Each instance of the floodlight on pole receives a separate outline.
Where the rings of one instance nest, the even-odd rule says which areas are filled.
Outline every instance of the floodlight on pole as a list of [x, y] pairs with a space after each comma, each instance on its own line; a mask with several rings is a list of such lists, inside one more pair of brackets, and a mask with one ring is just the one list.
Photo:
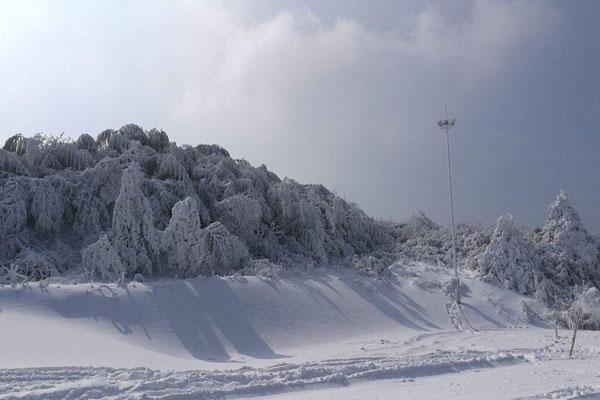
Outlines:
[[449, 201], [451, 229], [452, 251], [453, 263], [456, 281], [456, 300], [457, 304], [460, 304], [460, 284], [458, 272], [458, 266], [456, 246], [455, 240], [454, 219], [453, 194], [452, 191], [451, 163], [450, 158], [450, 149], [449, 130], [456, 126], [456, 119], [448, 119], [447, 106], [445, 109], [445, 119], [441, 120], [437, 122], [438, 127], [446, 132], [448, 178], [449, 196]]

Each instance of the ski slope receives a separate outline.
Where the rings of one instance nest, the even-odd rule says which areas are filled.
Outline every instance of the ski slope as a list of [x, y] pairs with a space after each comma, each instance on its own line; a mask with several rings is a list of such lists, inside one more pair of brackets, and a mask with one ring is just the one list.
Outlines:
[[[560, 392], [563, 399], [578, 393], [593, 396], [600, 381], [599, 373], [591, 371], [593, 366], [600, 367], [600, 343], [593, 332], [582, 332], [574, 360], [567, 357], [569, 335], [564, 331], [558, 341], [542, 319], [546, 309], [535, 301], [473, 279], [465, 279], [468, 289], [461, 316], [444, 293], [443, 284], [451, 277], [446, 269], [420, 264], [393, 266], [391, 276], [384, 279], [367, 278], [348, 271], [332, 269], [321, 272], [283, 278], [240, 277], [169, 280], [130, 284], [125, 288], [112, 284], [80, 284], [0, 288], [0, 398], [60, 399], [113, 398], [210, 398], [260, 396], [279, 398], [393, 398], [398, 393], [413, 393], [415, 398], [431, 398], [433, 391], [452, 382], [464, 382], [438, 394], [442, 399], [447, 392], [459, 397], [475, 393], [479, 384], [491, 398], [515, 398]], [[534, 385], [536, 371], [545, 371], [546, 384]], [[518, 392], [503, 390], [513, 378]], [[570, 371], [569, 380], [550, 379]]]

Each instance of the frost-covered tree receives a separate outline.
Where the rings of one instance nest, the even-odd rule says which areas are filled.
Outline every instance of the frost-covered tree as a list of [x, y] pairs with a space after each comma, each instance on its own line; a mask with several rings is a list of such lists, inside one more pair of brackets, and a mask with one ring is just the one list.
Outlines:
[[137, 141], [142, 145], [147, 145], [148, 139], [143, 129], [136, 125], [131, 123], [124, 126], [119, 129], [119, 133], [125, 138], [129, 141], [133, 141], [133, 140]]
[[[339, 262], [353, 266], [366, 265], [368, 270], [384, 269], [394, 258], [390, 227], [369, 217], [357, 207], [319, 185], [303, 185], [290, 180], [281, 180], [264, 166], [256, 168], [246, 161], [232, 159], [226, 150], [216, 145], [180, 146], [170, 142], [166, 133], [156, 130], [146, 132], [134, 125], [127, 125], [118, 130], [105, 130], [95, 142], [89, 135], [82, 135], [75, 143], [50, 135], [37, 135], [31, 138], [14, 137], [0, 156], [0, 211], [6, 215], [0, 228], [5, 235], [0, 255], [0, 264], [14, 262], [22, 249], [32, 249], [61, 270], [81, 267], [82, 250], [96, 242], [86, 253], [103, 248], [107, 254], [116, 253], [129, 277], [140, 271], [146, 275], [177, 274], [181, 276], [195, 276], [199, 268], [201, 274], [226, 273], [240, 268], [247, 258], [268, 258], [270, 262], [288, 266]], [[449, 248], [444, 230], [430, 227], [427, 232], [411, 233], [401, 250], [407, 254], [410, 249], [444, 259]], [[183, 237], [195, 238], [203, 247], [201, 264], [197, 263], [185, 247], [176, 248], [175, 241], [165, 239], [174, 232]], [[477, 229], [465, 235], [465, 247], [472, 248], [478, 243]], [[175, 205], [189, 196], [196, 205], [184, 211], [182, 204]], [[187, 220], [177, 216], [192, 212]], [[132, 172], [138, 165], [141, 173]], [[418, 245], [411, 247], [411, 239]]]
[[147, 133], [148, 141], [148, 145], [152, 148], [159, 153], [167, 153], [169, 146], [169, 139], [166, 133], [162, 130], [152, 129]]
[[78, 149], [87, 151], [91, 153], [96, 153], [98, 150], [98, 146], [97, 142], [89, 135], [87, 134], [83, 134], [76, 140], [76, 145]]
[[165, 231], [164, 238], [165, 246], [168, 250], [169, 269], [172, 274], [182, 277], [195, 277], [203, 274], [203, 264], [208, 255], [207, 251], [207, 247], [203, 242], [202, 227], [196, 204], [192, 197], [190, 197], [176, 203], [173, 209], [171, 221]]
[[99, 134], [96, 141], [97, 141], [99, 149], [105, 154], [111, 156], [115, 156], [124, 152], [129, 146], [129, 141], [121, 133], [116, 131], [112, 129], [107, 129]]
[[550, 206], [548, 218], [544, 227], [537, 234], [535, 238], [540, 250], [555, 277], [555, 281], [570, 285], [582, 285], [589, 283], [600, 286], [600, 274], [599, 253], [597, 245], [584, 227], [580, 217], [573, 207], [569, 203], [566, 192], [561, 192], [554, 203]]
[[41, 235], [54, 234], [60, 230], [64, 222], [65, 207], [67, 204], [68, 191], [70, 186], [67, 181], [57, 176], [52, 176], [45, 179], [32, 180], [31, 190], [32, 198], [30, 210], [31, 218], [35, 225], [35, 231]]
[[112, 226], [109, 237], [111, 242], [115, 248], [125, 266], [128, 275], [139, 273], [151, 275], [153, 270], [153, 263], [159, 242], [159, 238], [154, 227], [151, 207], [142, 190], [144, 179], [142, 171], [137, 163], [132, 163], [123, 173], [120, 191], [115, 203], [112, 222]]
[[70, 207], [73, 218], [72, 225], [75, 232], [83, 238], [90, 236], [98, 235], [102, 232], [110, 229], [112, 222], [113, 206], [119, 193], [123, 171], [119, 161], [107, 157], [93, 167], [82, 172], [74, 182], [74, 187], [71, 193]]
[[200, 235], [200, 239], [202, 246], [202, 251], [205, 255], [202, 262], [202, 273], [205, 275], [220, 275], [227, 274], [242, 269], [249, 256], [247, 249], [241, 241], [235, 236], [231, 234], [223, 224], [216, 222], [203, 229]]
[[0, 149], [0, 170], [8, 173], [16, 175], [29, 176], [30, 174], [29, 172], [17, 155], [15, 153]]
[[36, 280], [40, 280], [45, 279], [51, 276], [56, 275], [57, 271], [55, 266], [47, 256], [31, 249], [27, 248], [23, 248], [16, 260], [16, 264], [18, 266], [21, 273], [29, 278]]
[[581, 291], [577, 295], [567, 311], [567, 316], [570, 327], [573, 329], [573, 333], [569, 355], [571, 356], [573, 352], [575, 344], [577, 331], [582, 328], [597, 329], [600, 325], [600, 291], [596, 288], [592, 287]]
[[179, 180], [185, 180], [189, 178], [185, 169], [183, 165], [179, 161], [176, 157], [171, 154], [164, 154], [166, 155], [161, 155], [157, 158], [158, 168], [156, 174], [157, 177], [162, 180], [170, 179]]
[[100, 280], [113, 282], [118, 280], [126, 270], [117, 252], [106, 234], [101, 236], [99, 240], [83, 250], [82, 255], [82, 266], [89, 274], [89, 276]]
[[0, 189], [0, 235], [3, 239], [10, 235], [14, 235], [20, 233], [25, 227], [27, 223], [27, 200], [29, 189], [27, 182], [21, 179], [13, 178], [4, 181]]
[[5, 143], [3, 149], [6, 151], [18, 154], [20, 156], [24, 155], [26, 148], [26, 143], [27, 139], [21, 134], [17, 134], [9, 138]]
[[531, 295], [537, 291], [537, 283], [541, 278], [539, 261], [535, 254], [533, 245], [514, 223], [513, 215], [507, 214], [498, 219], [495, 229], [490, 242], [482, 257], [480, 268], [480, 273], [484, 281], [497, 283], [509, 289], [514, 290], [522, 294]]
[[258, 238], [257, 234], [261, 223], [262, 213], [262, 208], [259, 201], [244, 195], [234, 195], [223, 200], [215, 204], [213, 208], [214, 219], [224, 224], [231, 233], [239, 237], [249, 246], [253, 246], [257, 244]]

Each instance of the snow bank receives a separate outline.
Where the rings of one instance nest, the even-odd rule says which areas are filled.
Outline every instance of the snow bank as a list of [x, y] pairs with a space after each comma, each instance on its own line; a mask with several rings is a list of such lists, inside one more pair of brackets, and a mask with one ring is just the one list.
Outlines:
[[[445, 269], [418, 264], [394, 267], [388, 279], [366, 278], [351, 272], [333, 271], [286, 278], [237, 277], [155, 281], [129, 284], [123, 287], [113, 284], [94, 284], [4, 287], [0, 289], [0, 321], [2, 329], [0, 368], [76, 365], [119, 368], [143, 366], [156, 369], [227, 368], [244, 365], [263, 366], [278, 362], [298, 362], [353, 350], [357, 341], [390, 338], [399, 340], [421, 334], [456, 330], [445, 306], [452, 301], [442, 293], [444, 284], [450, 277]], [[544, 316], [544, 308], [534, 301], [474, 279], [464, 279], [468, 291], [463, 308], [470, 324], [477, 329], [493, 329], [530, 325], [531, 314]], [[528, 315], [523, 314], [523, 302], [527, 305]]]

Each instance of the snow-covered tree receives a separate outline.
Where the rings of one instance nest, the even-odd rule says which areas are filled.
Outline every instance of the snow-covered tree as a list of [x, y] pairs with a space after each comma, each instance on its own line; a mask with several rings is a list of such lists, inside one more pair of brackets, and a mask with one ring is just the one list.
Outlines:
[[249, 256], [247, 249], [241, 241], [235, 236], [231, 234], [223, 224], [216, 222], [202, 230], [200, 235], [202, 247], [202, 251], [205, 255], [202, 264], [202, 271], [203, 275], [221, 275], [242, 269]]
[[148, 141], [148, 145], [152, 148], [159, 153], [167, 153], [169, 146], [169, 139], [166, 133], [162, 130], [152, 129], [147, 133]]
[[156, 175], [159, 179], [164, 180], [169, 179], [180, 180], [189, 179], [186, 171], [183, 165], [179, 161], [176, 157], [171, 154], [165, 154], [158, 157], [158, 169]]
[[17, 155], [16, 153], [10, 152], [0, 149], [0, 171], [4, 171], [12, 174], [25, 176], [29, 176], [31, 174], [29, 172]]
[[0, 188], [0, 235], [3, 239], [10, 235], [18, 234], [24, 229], [27, 223], [27, 200], [29, 188], [25, 181], [21, 179], [12, 178], [5, 181]]
[[129, 142], [121, 133], [116, 131], [112, 129], [107, 129], [99, 134], [97, 140], [98, 146], [101, 151], [105, 154], [110, 155], [117, 155], [123, 153], [129, 146]]
[[577, 295], [567, 311], [568, 322], [573, 332], [569, 356], [571, 356], [574, 349], [577, 331], [582, 328], [597, 329], [600, 325], [600, 292], [597, 288], [593, 287], [581, 291]]
[[98, 150], [98, 144], [90, 135], [86, 134], [82, 134], [76, 141], [76, 145], [78, 149], [87, 151], [91, 153], [96, 153]]
[[511, 214], [506, 214], [499, 218], [489, 244], [482, 257], [480, 268], [480, 273], [484, 281], [494, 282], [523, 294], [532, 295], [537, 289], [537, 283], [541, 278], [539, 261], [535, 254], [533, 245], [517, 227]]
[[164, 238], [165, 246], [168, 250], [169, 256], [169, 267], [171, 273], [181, 277], [196, 277], [203, 274], [203, 263], [208, 255], [207, 250], [207, 246], [203, 244], [202, 226], [195, 201], [190, 197], [176, 203], [173, 209], [171, 221], [165, 231]]
[[124, 126], [119, 129], [119, 133], [125, 138], [129, 141], [133, 141], [133, 140], [137, 141], [142, 145], [147, 145], [148, 139], [143, 129], [136, 125], [131, 123]]
[[36, 232], [42, 235], [54, 234], [60, 230], [64, 222], [64, 216], [65, 208], [68, 203], [68, 189], [69, 184], [63, 179], [57, 176], [51, 176], [46, 179], [41, 179], [33, 180], [31, 186], [32, 198], [30, 212], [32, 221], [34, 222]]
[[48, 257], [38, 252], [28, 248], [23, 248], [16, 260], [20, 273], [21, 273], [29, 279], [36, 280], [41, 280], [57, 274], [57, 270], [54, 264], [50, 261]]
[[136, 273], [151, 275], [153, 270], [153, 263], [159, 242], [159, 238], [154, 227], [151, 207], [142, 190], [144, 179], [142, 171], [137, 163], [133, 163], [123, 172], [120, 191], [115, 203], [112, 222], [112, 226], [109, 237], [126, 269], [128, 275], [132, 276]]
[[536, 239], [542, 253], [555, 276], [555, 281], [570, 285], [583, 285], [589, 282], [600, 286], [600, 264], [598, 247], [583, 225], [580, 216], [569, 203], [566, 192], [561, 192], [554, 203], [550, 206], [548, 218], [546, 224], [537, 235]]
[[117, 252], [106, 234], [101, 236], [99, 240], [83, 250], [82, 255], [82, 266], [91, 276], [102, 281], [116, 282], [126, 270]]
[[71, 206], [73, 218], [72, 224], [75, 232], [83, 237], [98, 235], [102, 232], [108, 230], [111, 226], [113, 210], [112, 208], [119, 193], [123, 171], [119, 162], [114, 159], [108, 158], [101, 161], [93, 167], [82, 172], [74, 182], [74, 188], [71, 192]]
[[6, 151], [18, 154], [20, 156], [24, 155], [26, 150], [26, 144], [27, 140], [22, 134], [18, 134], [9, 138], [5, 143], [3, 149]]
[[255, 245], [258, 240], [257, 235], [261, 221], [262, 215], [262, 208], [259, 201], [244, 195], [234, 195], [223, 200], [215, 204], [213, 208], [214, 219], [224, 224], [231, 233], [241, 238], [247, 245], [251, 246]]

